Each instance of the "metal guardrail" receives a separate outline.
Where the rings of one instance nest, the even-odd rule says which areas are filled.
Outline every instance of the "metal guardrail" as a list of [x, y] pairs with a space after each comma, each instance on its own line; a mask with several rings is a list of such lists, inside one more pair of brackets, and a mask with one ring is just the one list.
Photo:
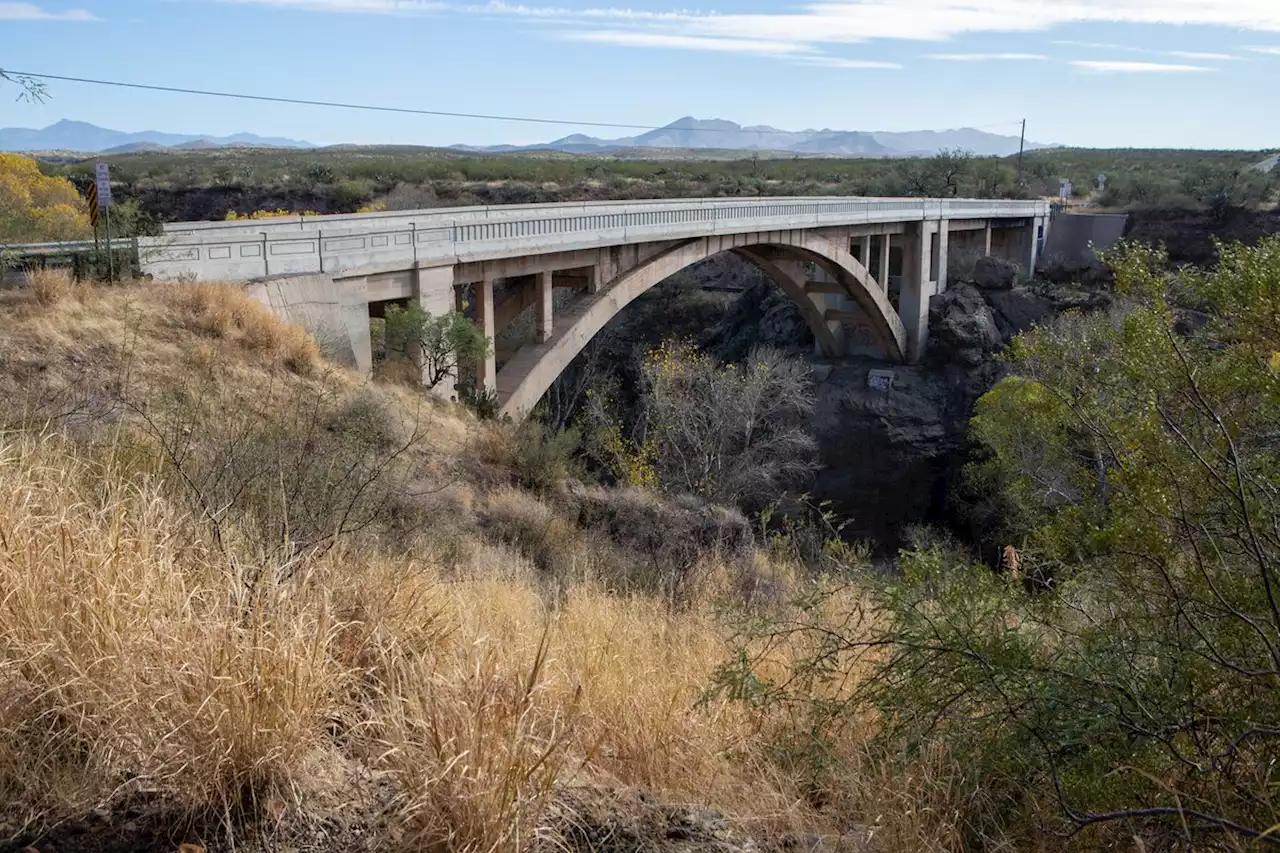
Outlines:
[[114, 238], [108, 247], [105, 240], [97, 241], [72, 241], [20, 244], [0, 244], [0, 254], [17, 255], [56, 255], [81, 253], [98, 249], [105, 250], [109, 248], [113, 250], [132, 249], [136, 247], [136, 238]]

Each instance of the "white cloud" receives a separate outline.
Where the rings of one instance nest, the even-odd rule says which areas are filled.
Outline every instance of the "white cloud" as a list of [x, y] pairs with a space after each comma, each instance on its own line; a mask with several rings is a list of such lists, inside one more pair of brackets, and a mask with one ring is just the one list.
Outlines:
[[1251, 52], [1269, 55], [1275, 55], [1280, 56], [1280, 46], [1251, 46], [1244, 49]]
[[1171, 50], [1162, 50], [1112, 43], [1105, 43], [1069, 40], [1056, 40], [1052, 43], [1057, 45], [1078, 47], [1088, 49], [1111, 50], [1150, 55], [1166, 56], [1184, 59], [1207, 61], [1237, 61], [1239, 57], [1224, 53]]
[[1052, 43], [1056, 45], [1077, 47], [1090, 49], [1109, 50], [1114, 50], [1134, 52], [1142, 52], [1144, 49], [1126, 45], [1114, 43], [1095, 42], [1071, 40], [1054, 40]]
[[679, 22], [691, 15], [702, 14], [681, 10], [660, 12], [614, 7], [605, 7], [578, 9], [505, 3], [501, 0], [491, 0], [483, 4], [457, 5], [447, 7], [458, 11], [519, 17], [579, 19], [585, 21], [605, 19], [610, 20], [621, 20], [646, 23]]
[[1066, 24], [1104, 23], [1210, 25], [1260, 31], [1280, 31], [1280, 4], [1272, 0], [844, 0], [821, 0], [803, 7], [801, 12], [778, 14], [721, 14], [690, 17], [688, 25], [700, 32], [734, 38], [766, 33], [775, 38], [816, 43], [846, 43], [882, 39], [940, 41], [971, 33], [1016, 33], [1043, 30]]
[[812, 56], [802, 56], [789, 60], [794, 64], [847, 69], [870, 69], [899, 70], [903, 68], [901, 64], [892, 62], [872, 60], [865, 60], [819, 55]]
[[[1220, 26], [1247, 30], [1280, 32], [1280, 4], [1272, 0], [818, 0], [799, 7], [799, 11], [780, 13], [709, 13], [689, 10], [658, 14], [628, 9], [559, 9], [554, 7], [508, 6], [500, 2], [487, 5], [450, 8], [534, 16], [587, 17], [598, 15], [644, 19], [659, 16], [678, 21], [703, 33], [725, 37], [772, 38], [810, 42], [857, 42], [878, 39], [943, 40], [969, 33], [1007, 33], [1037, 31], [1068, 24], [1112, 23]], [[392, 14], [443, 5], [425, 0], [226, 0], [232, 2], [342, 11]]]
[[[301, 9], [386, 14], [475, 14], [564, 22], [582, 28], [558, 35], [569, 39], [639, 47], [790, 56], [805, 55], [824, 56], [822, 62], [832, 67], [871, 67], [863, 60], [825, 57], [824, 47], [888, 40], [943, 42], [971, 34], [1023, 34], [1069, 25], [1114, 24], [1207, 26], [1280, 34], [1280, 0], [801, 0], [784, 11], [743, 13], [678, 9], [663, 11], [607, 6], [576, 8], [494, 0], [483, 2], [460, 0], [222, 0], [230, 2]], [[1170, 57], [1187, 63], [1078, 61], [1078, 67], [1119, 72], [1184, 72], [1214, 70], [1194, 63], [1234, 60], [1226, 53], [1155, 50], [1101, 42], [1063, 42], [1074, 46]], [[932, 59], [957, 62], [1042, 59], [1038, 53], [938, 53]], [[1261, 53], [1279, 52], [1259, 47]]]
[[1235, 61], [1239, 58], [1230, 54], [1207, 52], [1183, 51], [1164, 51], [1160, 54], [1167, 56], [1184, 59], [1204, 61]]
[[1039, 54], [1021, 53], [949, 53], [926, 55], [925, 58], [939, 61], [962, 62], [1010, 61], [1036, 61], [1047, 60], [1047, 56]]
[[95, 21], [99, 19], [89, 11], [81, 9], [74, 9], [61, 12], [49, 11], [30, 3], [20, 2], [0, 2], [0, 20], [45, 21]]
[[1208, 72], [1216, 70], [1208, 67], [1191, 65], [1142, 62], [1116, 61], [1072, 60], [1069, 64], [1087, 70], [1108, 73], [1179, 73]]
[[438, 12], [446, 8], [446, 3], [431, 0], [225, 0], [223, 1], [244, 5], [264, 5], [308, 11], [400, 15], [416, 14]]
[[562, 32], [559, 37], [567, 40], [639, 47], [776, 55], [804, 53], [813, 50], [807, 46], [788, 42], [759, 39], [731, 39], [701, 36], [688, 36], [662, 32], [582, 30]]

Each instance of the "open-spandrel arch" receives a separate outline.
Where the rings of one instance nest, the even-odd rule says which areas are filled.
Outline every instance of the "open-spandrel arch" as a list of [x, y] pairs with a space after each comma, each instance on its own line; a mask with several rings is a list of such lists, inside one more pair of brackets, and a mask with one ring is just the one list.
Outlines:
[[796, 304], [824, 354], [835, 356], [840, 353], [838, 322], [828, 319], [823, 292], [815, 291], [805, 275], [804, 261], [815, 263], [854, 301], [871, 324], [889, 358], [904, 361], [908, 346], [906, 330], [889, 300], [886, 289], [873, 279], [864, 265], [837, 241], [810, 229], [737, 235], [701, 237], [677, 244], [621, 272], [556, 313], [554, 331], [544, 342], [522, 346], [497, 373], [497, 389], [502, 413], [519, 418], [529, 411], [568, 365], [603, 327], [637, 297], [672, 275], [696, 263], [726, 251], [734, 252], [759, 265]]

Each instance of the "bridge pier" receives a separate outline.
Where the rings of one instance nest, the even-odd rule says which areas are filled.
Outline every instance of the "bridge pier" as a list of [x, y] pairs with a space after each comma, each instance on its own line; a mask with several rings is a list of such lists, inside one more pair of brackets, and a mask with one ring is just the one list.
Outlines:
[[933, 241], [938, 224], [924, 220], [908, 223], [904, 236], [904, 253], [899, 315], [907, 334], [908, 344], [907, 360], [911, 362], [919, 361], [923, 357], [928, 339], [928, 317], [929, 301], [934, 293], [931, 272], [933, 257]]
[[475, 284], [476, 296], [476, 323], [483, 332], [487, 345], [486, 355], [478, 362], [475, 380], [477, 388], [489, 392], [496, 391], [496, 328], [494, 308], [494, 278], [487, 274]]
[[936, 283], [936, 287], [932, 291], [938, 295], [946, 291], [948, 283], [949, 253], [950, 243], [950, 221], [942, 218], [938, 224], [937, 255], [935, 266], [933, 272]]
[[542, 271], [537, 278], [537, 292], [536, 301], [537, 315], [535, 337], [536, 343], [544, 343], [551, 338], [554, 330], [553, 305], [554, 283], [554, 271]]
[[1028, 241], [1029, 245], [1028, 275], [1034, 275], [1038, 263], [1040, 250], [1047, 226], [1047, 217], [1032, 217], [1029, 229]]
[[879, 266], [875, 273], [875, 279], [885, 291], [887, 293], [889, 289], [892, 235], [886, 233], [881, 236], [881, 244], [880, 251]]

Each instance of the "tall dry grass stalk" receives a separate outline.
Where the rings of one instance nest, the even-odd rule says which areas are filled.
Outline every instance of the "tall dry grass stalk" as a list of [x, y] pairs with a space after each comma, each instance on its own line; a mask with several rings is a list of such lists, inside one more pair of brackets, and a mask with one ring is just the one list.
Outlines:
[[70, 273], [64, 269], [41, 268], [28, 272], [27, 277], [27, 285], [37, 303], [44, 306], [52, 306], [58, 303], [71, 292], [73, 285]]
[[317, 368], [321, 360], [320, 350], [312, 336], [302, 327], [282, 322], [262, 303], [248, 295], [242, 285], [230, 283], [204, 282], [164, 286], [164, 293], [187, 316], [197, 331], [276, 356], [290, 369], [299, 374], [307, 375]]
[[190, 519], [174, 511], [152, 483], [125, 483], [80, 457], [57, 436], [7, 436], [0, 448], [0, 707], [0, 800], [24, 805], [23, 818], [60, 817], [109, 801], [127, 791], [161, 791], [187, 809], [239, 814], [274, 798], [291, 796], [303, 759], [322, 744], [322, 717], [346, 675], [329, 664], [327, 650], [339, 622], [324, 596], [293, 596], [270, 586], [247, 592], [236, 583], [236, 565], [225, 565], [200, 537]]

